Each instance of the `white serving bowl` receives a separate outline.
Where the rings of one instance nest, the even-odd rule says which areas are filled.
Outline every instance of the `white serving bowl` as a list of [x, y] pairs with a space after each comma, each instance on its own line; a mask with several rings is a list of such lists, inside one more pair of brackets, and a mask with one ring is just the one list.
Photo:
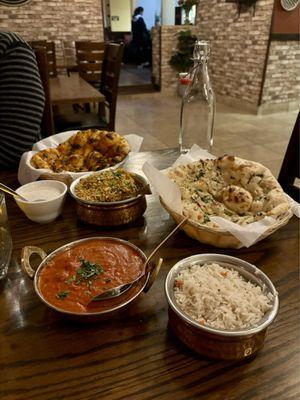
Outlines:
[[15, 197], [15, 201], [28, 218], [34, 222], [43, 223], [48, 223], [54, 221], [61, 213], [67, 190], [67, 185], [60, 181], [48, 180], [42, 180], [29, 183], [18, 188], [16, 192], [28, 200], [29, 201], [24, 201], [19, 198]]

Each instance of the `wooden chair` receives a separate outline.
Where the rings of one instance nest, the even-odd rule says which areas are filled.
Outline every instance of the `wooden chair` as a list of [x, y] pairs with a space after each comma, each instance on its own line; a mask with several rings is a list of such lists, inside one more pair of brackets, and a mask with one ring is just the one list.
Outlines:
[[54, 125], [52, 107], [50, 97], [49, 81], [48, 62], [44, 46], [39, 48], [37, 46], [34, 51], [37, 62], [38, 67], [44, 91], [45, 99], [44, 109], [42, 118], [41, 127], [41, 133], [43, 137], [46, 137], [55, 134], [55, 129]]
[[50, 77], [55, 77], [57, 76], [56, 57], [55, 42], [51, 41], [41, 40], [37, 40], [39, 41], [32, 41], [29, 43], [33, 50], [38, 49], [42, 47], [45, 49], [47, 61], [48, 68], [48, 72]]
[[295, 200], [300, 203], [300, 188], [294, 185], [296, 178], [300, 179], [300, 166], [299, 162], [300, 142], [299, 138], [300, 134], [300, 128], [299, 124], [300, 116], [299, 112], [296, 121], [285, 155], [278, 178], [278, 180], [284, 191], [288, 194]]
[[81, 77], [98, 89], [100, 88], [100, 84], [102, 68], [105, 50], [105, 42], [85, 42], [81, 41], [79, 42], [75, 42], [76, 58], [80, 77]]
[[[120, 44], [109, 43], [105, 47], [105, 52], [103, 62], [101, 77], [100, 91], [105, 97], [105, 103], [100, 103], [98, 109], [94, 112], [85, 113], [81, 112], [69, 114], [61, 114], [55, 116], [55, 125], [57, 131], [61, 131], [75, 129], [87, 129], [96, 128], [110, 130], [115, 130], [116, 105], [117, 103], [118, 88], [121, 65], [123, 53], [124, 45]], [[106, 119], [106, 111], [108, 111], [109, 117]]]
[[[105, 104], [108, 109], [109, 115], [109, 119], [107, 123], [109, 130], [114, 130], [115, 128], [116, 106], [117, 102], [119, 79], [121, 66], [124, 48], [123, 44], [110, 43], [106, 46], [101, 79], [100, 91], [105, 97]], [[103, 111], [102, 118], [105, 118], [105, 110], [103, 107], [102, 113]]]

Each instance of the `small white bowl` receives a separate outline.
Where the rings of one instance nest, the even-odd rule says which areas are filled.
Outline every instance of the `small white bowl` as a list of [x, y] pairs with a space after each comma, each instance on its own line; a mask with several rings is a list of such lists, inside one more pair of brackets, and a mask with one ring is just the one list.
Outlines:
[[24, 201], [16, 197], [15, 198], [16, 203], [30, 220], [40, 223], [48, 223], [53, 221], [60, 215], [67, 192], [67, 186], [63, 182], [51, 180], [43, 180], [29, 183], [18, 188], [16, 192], [30, 201]]

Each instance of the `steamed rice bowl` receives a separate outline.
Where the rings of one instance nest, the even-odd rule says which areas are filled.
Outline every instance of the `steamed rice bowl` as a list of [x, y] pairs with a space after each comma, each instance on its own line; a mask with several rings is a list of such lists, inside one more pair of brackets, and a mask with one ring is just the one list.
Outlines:
[[237, 271], [233, 269], [223, 267], [216, 263], [211, 263], [207, 262], [202, 265], [198, 263], [187, 267], [179, 272], [174, 281], [174, 295], [177, 303], [180, 309], [191, 318], [201, 325], [208, 326], [219, 329], [234, 330], [248, 328], [257, 324], [272, 307], [274, 298], [271, 293], [266, 293], [265, 288], [255, 284], [247, 280]]

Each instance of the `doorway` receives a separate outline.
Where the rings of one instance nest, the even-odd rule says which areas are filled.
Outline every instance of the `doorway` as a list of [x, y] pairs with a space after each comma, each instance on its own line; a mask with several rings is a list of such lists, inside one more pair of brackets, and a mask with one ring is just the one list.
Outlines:
[[103, 7], [105, 39], [116, 42], [123, 42], [125, 46], [119, 84], [119, 89], [120, 93], [138, 93], [152, 91], [154, 90], [152, 83], [152, 53], [151, 30], [155, 25], [160, 24], [161, 18], [161, 14], [162, 0], [103, 0]]

